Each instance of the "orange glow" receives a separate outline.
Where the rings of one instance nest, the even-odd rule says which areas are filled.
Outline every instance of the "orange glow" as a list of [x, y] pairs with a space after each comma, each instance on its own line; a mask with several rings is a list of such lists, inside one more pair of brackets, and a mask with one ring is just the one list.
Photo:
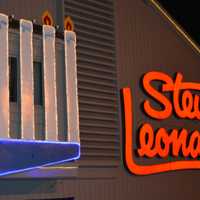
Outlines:
[[[143, 76], [143, 85], [145, 92], [149, 95], [157, 102], [158, 102], [163, 105], [163, 109], [161, 110], [156, 109], [152, 107], [149, 100], [145, 100], [144, 105], [144, 110], [148, 116], [149, 116], [155, 119], [165, 119], [171, 116], [172, 114], [173, 109], [179, 118], [200, 119], [199, 100], [199, 95], [193, 95], [190, 90], [196, 90], [200, 91], [200, 84], [198, 83], [186, 82], [182, 82], [183, 77], [181, 73], [177, 73], [176, 76], [175, 81], [169, 76], [167, 74], [160, 72], [149, 72]], [[159, 81], [163, 83], [161, 91], [159, 91], [152, 86], [151, 83], [153, 81]], [[172, 92], [172, 93], [173, 98], [171, 102], [163, 93], [165, 92]], [[182, 90], [184, 90], [182, 95], [180, 94]]]
[[53, 26], [54, 25], [53, 18], [49, 11], [45, 11], [42, 16], [42, 21], [43, 25], [48, 25]]
[[[198, 131], [193, 131], [190, 135], [186, 129], [182, 129], [180, 132], [176, 129], [172, 130], [170, 135], [168, 135], [167, 131], [163, 128], [159, 128], [157, 132], [155, 134], [151, 125], [146, 123], [147, 124], [143, 124], [142, 128], [140, 130], [139, 134], [140, 138], [139, 140], [141, 148], [137, 151], [140, 157], [144, 156], [151, 157], [159, 156], [163, 158], [167, 157], [170, 153], [170, 148], [172, 145], [172, 156], [178, 157], [180, 151], [181, 151], [184, 157], [190, 156], [193, 158], [198, 158], [196, 157], [200, 155], [200, 135]], [[147, 136], [148, 138], [147, 143], [145, 139]], [[189, 140], [189, 144], [187, 146], [187, 144], [188, 139]], [[195, 145], [195, 142], [197, 142], [197, 145]], [[164, 146], [161, 145], [164, 144]]]
[[68, 31], [74, 31], [74, 24], [71, 18], [71, 16], [70, 18], [69, 16], [65, 18], [64, 23], [64, 29]]
[[[188, 135], [187, 131], [184, 129], [182, 129], [178, 137], [178, 130], [174, 129], [169, 136], [164, 128], [160, 128], [157, 132], [155, 139], [153, 129], [150, 124], [145, 123], [140, 130], [140, 137], [141, 147], [138, 151], [140, 156], [146, 155], [149, 157], [153, 157], [157, 154], [161, 156], [161, 157], [165, 157], [169, 155], [169, 144], [172, 144], [172, 154], [177, 157], [179, 152], [181, 149], [183, 154], [185, 156], [191, 155], [194, 159], [199, 155], [200, 136], [198, 131], [194, 131], [191, 135], [189, 144], [186, 148], [186, 142]], [[132, 103], [132, 99], [131, 92], [130, 88], [123, 88], [122, 90], [124, 111], [125, 139], [124, 154], [125, 152], [125, 162], [128, 169], [131, 173], [138, 175], [145, 175], [152, 174], [169, 171], [187, 169], [200, 169], [200, 161], [196, 160], [184, 161], [177, 161], [167, 162], [162, 164], [144, 165], [140, 165], [136, 163], [134, 159], [133, 146], [133, 116], [132, 109], [133, 111]], [[198, 86], [198, 84], [188, 83], [182, 86], [182, 88], [187, 86]], [[162, 139], [165, 143], [165, 148], [162, 148], [160, 144]], [[145, 143], [145, 134], [148, 134], [148, 141], [149, 142]], [[195, 140], [199, 140], [196, 149], [194, 145]], [[168, 85], [170, 90], [171, 90], [175, 87], [172, 85]], [[152, 148], [154, 139], [156, 140], [153, 148]]]

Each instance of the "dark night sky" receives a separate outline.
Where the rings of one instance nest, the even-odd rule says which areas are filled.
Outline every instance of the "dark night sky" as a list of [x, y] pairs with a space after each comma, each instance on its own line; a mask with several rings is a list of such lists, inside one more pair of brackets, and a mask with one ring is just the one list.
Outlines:
[[199, 1], [195, 0], [197, 1], [193, 0], [192, 2], [188, 0], [158, 0], [158, 1], [168, 12], [183, 28], [193, 39], [194, 40], [200, 45], [200, 12], [199, 10], [200, 6]]

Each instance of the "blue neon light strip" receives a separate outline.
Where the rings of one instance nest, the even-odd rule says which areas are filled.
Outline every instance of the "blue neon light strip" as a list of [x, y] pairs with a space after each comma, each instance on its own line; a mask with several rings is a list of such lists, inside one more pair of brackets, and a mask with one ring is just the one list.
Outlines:
[[41, 167], [55, 165], [76, 160], [80, 158], [80, 144], [75, 142], [48, 141], [34, 140], [29, 140], [7, 139], [0, 139], [0, 176], [3, 176], [12, 174], [19, 173], [29, 170], [35, 169]]
[[21, 139], [7, 139], [1, 138], [0, 140], [0, 144], [3, 143], [14, 143], [12, 142], [17, 143], [30, 143], [34, 144], [32, 143], [48, 144], [65, 144], [63, 145], [68, 144], [75, 144], [80, 145], [79, 143], [75, 142], [69, 142], [65, 141], [67, 142], [57, 141], [37, 140]]

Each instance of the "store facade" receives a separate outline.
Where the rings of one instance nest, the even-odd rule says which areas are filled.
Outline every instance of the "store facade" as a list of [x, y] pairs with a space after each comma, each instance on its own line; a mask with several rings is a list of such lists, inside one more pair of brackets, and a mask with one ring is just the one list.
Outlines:
[[[34, 56], [34, 61], [43, 64], [42, 39], [42, 34], [38, 32], [36, 25], [42, 25], [43, 14], [48, 11], [56, 27], [57, 35], [56, 43], [57, 61], [57, 73], [59, 102], [58, 106], [59, 120], [63, 122], [59, 124], [59, 132], [65, 133], [62, 139], [68, 137], [67, 120], [67, 113], [63, 113], [63, 107], [66, 107], [66, 98], [62, 92], [65, 91], [64, 60], [63, 38], [58, 34], [63, 32], [65, 18], [70, 16], [74, 24], [74, 29], [77, 39], [77, 71], [80, 131], [81, 157], [77, 161], [51, 167], [41, 168], [34, 171], [29, 171], [3, 178], [0, 182], [1, 189], [0, 194], [2, 199], [95, 199], [99, 200], [116, 199], [178, 199], [198, 199], [198, 178], [199, 170], [188, 169], [180, 170], [160, 170], [157, 174], [140, 175], [136, 173], [130, 173], [130, 167], [127, 171], [123, 158], [125, 149], [124, 142], [125, 129], [123, 98], [120, 98], [120, 89], [125, 88], [130, 88], [132, 99], [132, 114], [133, 148], [137, 151], [141, 146], [141, 141], [136, 142], [139, 138], [139, 128], [146, 123], [151, 124], [153, 131], [163, 127], [168, 131], [172, 129], [187, 129], [189, 133], [198, 129], [199, 124], [197, 119], [188, 119], [188, 117], [179, 117], [171, 111], [174, 107], [171, 91], [166, 94], [171, 106], [165, 111], [170, 111], [165, 119], [158, 119], [159, 113], [145, 112], [142, 105], [144, 101], [149, 101], [154, 111], [163, 108], [153, 100], [151, 94], [145, 87], [143, 83], [145, 76], [152, 72], [157, 72], [156, 77], [157, 82], [153, 85], [158, 91], [164, 82], [161, 77], [166, 75], [173, 83], [177, 72], [183, 75], [183, 82], [199, 83], [198, 68], [200, 61], [198, 49], [173, 25], [151, 1], [108, 0], [76, 1], [69, 0], [61, 1], [50, 0], [38, 1], [26, 0], [14, 1], [2, 0], [0, 4], [0, 12], [10, 16], [17, 21], [21, 19], [32, 20], [35, 25]], [[160, 158], [155, 154], [152, 159], [146, 151], [138, 155], [134, 150], [133, 153], [136, 163], [140, 166], [150, 166], [156, 164], [170, 163], [178, 160], [169, 153]], [[12, 129], [14, 134], [20, 134], [20, 109], [16, 103], [11, 103]], [[42, 105], [37, 105], [36, 124], [38, 134], [44, 131], [44, 109]], [[19, 33], [16, 28], [10, 32], [14, 39], [10, 40], [11, 50], [10, 57], [19, 57], [19, 41], [13, 37]], [[35, 92], [39, 95], [36, 102], [41, 103], [40, 91]], [[13, 101], [17, 94], [13, 92]], [[179, 154], [179, 160], [184, 159]], [[39, 67], [36, 73], [40, 73]], [[13, 59], [13, 63], [18, 62]]]

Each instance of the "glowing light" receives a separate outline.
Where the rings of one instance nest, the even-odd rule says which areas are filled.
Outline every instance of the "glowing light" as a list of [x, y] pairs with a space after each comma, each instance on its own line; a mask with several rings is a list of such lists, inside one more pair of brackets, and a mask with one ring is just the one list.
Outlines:
[[49, 11], [45, 11], [42, 16], [42, 22], [44, 25], [48, 25], [53, 26], [54, 22], [53, 23], [53, 18]]
[[20, 21], [20, 76], [21, 98], [21, 139], [13, 139], [9, 137], [9, 70], [8, 59], [9, 55], [8, 48], [8, 16], [0, 14], [0, 37], [1, 41], [0, 48], [0, 65], [1, 69], [0, 78], [0, 95], [1, 99], [0, 106], [1, 111], [0, 116], [1, 125], [0, 128], [0, 156], [2, 160], [0, 163], [0, 176], [8, 175], [47, 166], [55, 165], [79, 159], [80, 155], [79, 121], [78, 108], [77, 81], [76, 48], [76, 37], [74, 32], [70, 31], [65, 31], [65, 55], [66, 77], [66, 85], [68, 121], [68, 141], [58, 141], [57, 103], [56, 82], [56, 66], [55, 43], [55, 28], [51, 26], [45, 25], [43, 27], [43, 53], [44, 75], [45, 112], [45, 130], [46, 140], [35, 140], [34, 113], [34, 93], [33, 70], [33, 22], [22, 19]]
[[9, 74], [8, 55], [8, 16], [4, 15], [5, 14], [0, 14], [0, 41], [1, 39], [0, 48], [0, 94], [0, 99], [1, 97], [0, 106], [0, 123], [1, 121], [0, 130], [0, 137], [3, 138], [8, 138], [9, 136]]
[[70, 18], [69, 16], [65, 18], [64, 22], [64, 26], [65, 30], [70, 31], [74, 31], [74, 24], [71, 18], [71, 16]]
[[48, 166], [61, 164], [67, 162], [78, 160], [80, 158], [79, 154], [78, 156], [76, 156], [72, 158], [59, 161], [50, 163], [48, 164], [41, 165], [33, 167], [29, 167], [22, 169], [17, 170], [13, 170], [6, 172], [1, 173], [0, 171], [0, 176], [6, 176], [18, 173], [21, 173], [32, 170], [42, 167], [48, 167]]
[[[143, 165], [136, 163], [133, 148], [134, 141], [133, 140], [133, 129], [134, 131], [133, 122], [134, 122], [133, 115], [133, 110], [131, 90], [130, 88], [123, 88], [122, 90], [124, 111], [125, 142], [124, 149], [125, 162], [126, 166], [131, 173], [139, 175], [146, 175], [164, 172], [177, 170], [190, 169], [200, 169], [200, 160], [183, 160], [167, 162], [159, 164]], [[160, 152], [160, 156], [166, 157], [166, 152], [169, 152], [167, 148], [163, 149], [159, 143], [158, 143], [161, 137], [166, 139], [162, 143], [166, 141], [165, 145], [169, 141], [174, 144], [172, 152], [173, 152], [173, 155], [178, 156], [178, 153], [182, 146], [186, 145], [187, 133], [185, 129], [178, 137], [178, 133], [177, 128], [172, 134], [170, 140], [165, 131], [164, 128], [159, 129], [160, 133], [156, 134], [156, 137], [160, 137], [156, 144], [158, 148], [162, 148]], [[140, 144], [142, 140], [144, 144], [141, 144], [141, 148], [139, 151], [140, 156], [146, 155], [149, 157], [154, 157], [157, 153], [157, 148], [151, 148], [154, 143], [153, 132], [152, 127], [148, 124], [144, 124], [143, 127], [142, 134], [140, 137]], [[186, 155], [187, 154], [191, 153], [194, 158], [196, 155], [197, 151], [193, 149], [194, 139], [199, 137], [199, 132], [193, 132], [191, 136], [191, 140], [189, 146], [182, 153]], [[196, 88], [200, 84], [186, 83], [184, 86], [190, 87], [191, 85]], [[171, 84], [165, 84], [165, 90], [173, 88]], [[146, 144], [146, 138], [148, 138], [148, 142]], [[147, 133], [149, 137], [146, 137]]]
[[[41, 167], [45, 167], [59, 164], [76, 160], [80, 158], [80, 143], [70, 142], [48, 141], [29, 140], [8, 139], [0, 139], [0, 147], [7, 153], [5, 154], [1, 153], [1, 157], [5, 161], [0, 163], [0, 176], [3, 176], [35, 169]], [[35, 154], [36, 158], [31, 157]], [[16, 152], [13, 155], [13, 149]], [[50, 149], [54, 149], [54, 151], [50, 151]], [[26, 149], [26, 151], [23, 150]]]
[[0, 14], [0, 40], [1, 38], [0, 47], [0, 61], [1, 59], [0, 66], [1, 70], [0, 75], [0, 99], [1, 97], [0, 106], [0, 111], [1, 109], [0, 116], [0, 120], [1, 124], [0, 129], [0, 137], [3, 138], [8, 138], [9, 136], [9, 74], [8, 55], [8, 16], [3, 14]]
[[45, 104], [45, 129], [46, 139], [49, 140], [56, 140], [58, 139], [58, 135], [57, 114], [57, 104], [56, 83], [56, 76], [55, 45], [55, 28], [51, 26], [43, 25], [43, 46], [44, 76], [44, 84]]
[[21, 19], [20, 22], [20, 70], [21, 100], [21, 138], [32, 139], [34, 138], [35, 129], [34, 126], [34, 97], [33, 70], [33, 47], [32, 40], [33, 26], [31, 21], [29, 21]]
[[79, 115], [78, 100], [77, 77], [77, 73], [76, 52], [76, 36], [74, 32], [72, 31], [65, 31], [64, 33], [65, 53], [66, 81], [66, 86], [67, 106], [67, 110], [68, 116], [67, 114], [68, 126], [67, 124], [68, 132], [68, 141], [75, 141], [80, 142], [79, 133]]

